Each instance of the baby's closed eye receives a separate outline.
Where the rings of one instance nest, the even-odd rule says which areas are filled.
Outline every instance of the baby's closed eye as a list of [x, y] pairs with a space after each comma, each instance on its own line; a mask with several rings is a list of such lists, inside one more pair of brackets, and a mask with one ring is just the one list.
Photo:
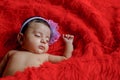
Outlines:
[[33, 36], [40, 37], [42, 36], [38, 34], [36, 34]]
[[47, 39], [46, 42], [49, 43], [49, 39]]

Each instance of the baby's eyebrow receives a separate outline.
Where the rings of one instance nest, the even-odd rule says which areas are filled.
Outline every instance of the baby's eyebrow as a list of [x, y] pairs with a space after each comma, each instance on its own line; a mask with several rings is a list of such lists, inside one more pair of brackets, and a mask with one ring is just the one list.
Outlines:
[[34, 30], [33, 34], [38, 34], [42, 36], [43, 34], [41, 32], [35, 31]]
[[34, 33], [38, 33], [42, 34], [42, 32], [38, 31], [34, 31]]

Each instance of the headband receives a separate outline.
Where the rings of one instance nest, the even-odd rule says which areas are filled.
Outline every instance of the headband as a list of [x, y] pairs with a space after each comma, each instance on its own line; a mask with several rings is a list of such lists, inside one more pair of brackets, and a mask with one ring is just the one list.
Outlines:
[[41, 19], [48, 23], [50, 27], [51, 32], [52, 32], [49, 44], [52, 44], [58, 40], [60, 36], [60, 33], [58, 31], [58, 24], [51, 20], [48, 20], [41, 17], [34, 17], [27, 19], [23, 24], [20, 31], [21, 33], [26, 24], [35, 19]]

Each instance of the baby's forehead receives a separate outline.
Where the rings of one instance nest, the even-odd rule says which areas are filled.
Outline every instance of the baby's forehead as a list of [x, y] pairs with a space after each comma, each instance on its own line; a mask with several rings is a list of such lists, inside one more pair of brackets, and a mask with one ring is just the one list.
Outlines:
[[28, 25], [30, 25], [34, 23], [35, 24], [36, 23], [40, 23], [45, 25], [49, 27], [51, 26], [46, 22], [46, 21], [38, 19], [33, 19], [35, 20], [30, 20], [32, 21], [28, 22]]
[[51, 31], [49, 27], [41, 23], [31, 23], [28, 28], [28, 33], [29, 31], [35, 33], [39, 33], [49, 35], [51, 34]]
[[27, 26], [35, 29], [38, 29], [38, 27], [41, 31], [41, 29], [44, 30], [42, 29], [46, 30], [46, 29], [51, 31], [50, 27], [47, 25], [43, 23], [39, 22], [32, 22]]
[[42, 26], [44, 26], [45, 29], [47, 29], [51, 30], [49, 26], [46, 24], [42, 22], [39, 22], [33, 21], [29, 23], [28, 26], [28, 27], [32, 26], [34, 29], [35, 27], [34, 26], [40, 26], [38, 28]]

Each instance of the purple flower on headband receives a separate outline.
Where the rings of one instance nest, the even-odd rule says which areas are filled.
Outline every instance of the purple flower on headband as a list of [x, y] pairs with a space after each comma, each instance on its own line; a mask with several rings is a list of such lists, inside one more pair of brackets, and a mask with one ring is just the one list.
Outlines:
[[58, 31], [58, 24], [54, 22], [51, 20], [47, 20], [48, 24], [49, 24], [51, 29], [52, 35], [51, 34], [50, 44], [52, 44], [58, 40], [60, 36], [60, 33]]

